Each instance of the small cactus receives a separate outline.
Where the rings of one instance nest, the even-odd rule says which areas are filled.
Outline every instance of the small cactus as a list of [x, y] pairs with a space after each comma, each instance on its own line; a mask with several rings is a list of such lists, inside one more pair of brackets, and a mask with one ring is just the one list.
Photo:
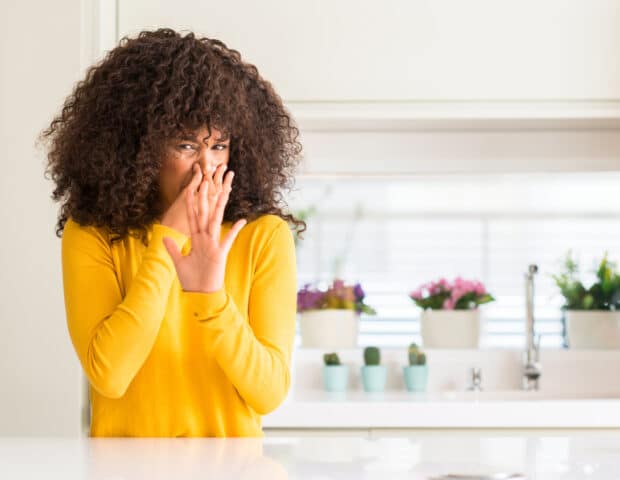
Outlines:
[[426, 365], [426, 357], [424, 353], [420, 351], [420, 350], [416, 343], [411, 343], [408, 349], [409, 365], [413, 366], [414, 365]]
[[334, 366], [341, 365], [341, 363], [337, 353], [327, 353], [323, 355], [323, 357], [325, 365], [330, 366]]
[[374, 365], [380, 365], [380, 352], [379, 348], [372, 346], [365, 348], [364, 353], [364, 359], [365, 365], [369, 366]]
[[425, 353], [420, 353], [418, 357], [418, 365], [425, 365], [426, 363], [426, 357]]

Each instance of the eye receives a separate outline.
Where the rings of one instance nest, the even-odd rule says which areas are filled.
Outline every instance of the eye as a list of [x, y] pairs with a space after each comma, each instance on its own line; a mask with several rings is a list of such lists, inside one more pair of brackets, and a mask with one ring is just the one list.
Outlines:
[[[227, 147], [227, 145], [225, 144], [219, 144], [215, 145], [215, 148], [221, 150], [225, 150]], [[219, 148], [220, 147], [222, 148]]]
[[[190, 144], [181, 144], [177, 147], [183, 150], [187, 150], [195, 148], [194, 147], [194, 146]], [[186, 148], [187, 147], [189, 148]]]

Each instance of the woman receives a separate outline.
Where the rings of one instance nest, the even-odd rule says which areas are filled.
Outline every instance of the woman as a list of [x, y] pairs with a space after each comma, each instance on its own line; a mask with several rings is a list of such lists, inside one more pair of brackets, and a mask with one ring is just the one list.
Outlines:
[[271, 85], [260, 77], [255, 67], [242, 61], [238, 52], [217, 40], [180, 34], [169, 29], [142, 32], [134, 39], [126, 37], [79, 81], [60, 113], [40, 136], [50, 144], [47, 170], [55, 183], [53, 200], [62, 200], [56, 234], [62, 237], [63, 284], [68, 328], [74, 348], [90, 384], [92, 415], [90, 436], [263, 436], [260, 417], [276, 408], [284, 400], [290, 385], [290, 361], [295, 328], [296, 300], [296, 267], [294, 241], [289, 222], [301, 233], [306, 224], [283, 211], [281, 189], [288, 187], [301, 152], [298, 131]]

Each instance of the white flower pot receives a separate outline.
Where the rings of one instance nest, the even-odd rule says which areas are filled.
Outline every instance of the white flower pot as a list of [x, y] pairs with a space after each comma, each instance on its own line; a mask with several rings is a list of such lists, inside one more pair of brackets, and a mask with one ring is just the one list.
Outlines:
[[620, 348], [620, 311], [584, 310], [566, 310], [567, 339], [570, 348], [593, 349], [609, 349]]
[[355, 310], [347, 309], [323, 309], [321, 310], [310, 310], [304, 311], [299, 314], [300, 324], [300, 330], [303, 348], [353, 348], [357, 347], [359, 324], [359, 315]]
[[421, 317], [421, 334], [424, 348], [478, 348], [480, 335], [480, 313], [479, 309], [466, 310], [433, 310], [427, 309], [422, 312]]

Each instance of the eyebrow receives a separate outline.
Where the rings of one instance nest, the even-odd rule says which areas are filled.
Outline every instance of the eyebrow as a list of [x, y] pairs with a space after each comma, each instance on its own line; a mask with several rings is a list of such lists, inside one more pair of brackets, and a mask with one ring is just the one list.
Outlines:
[[[182, 133], [180, 137], [181, 140], [192, 140], [196, 142], [198, 141], [196, 136], [190, 133]], [[225, 136], [217, 138], [216, 141], [225, 141], [230, 139], [230, 135], [226, 134], [223, 135]], [[210, 136], [208, 136], [203, 138], [203, 140], [210, 138]]]

